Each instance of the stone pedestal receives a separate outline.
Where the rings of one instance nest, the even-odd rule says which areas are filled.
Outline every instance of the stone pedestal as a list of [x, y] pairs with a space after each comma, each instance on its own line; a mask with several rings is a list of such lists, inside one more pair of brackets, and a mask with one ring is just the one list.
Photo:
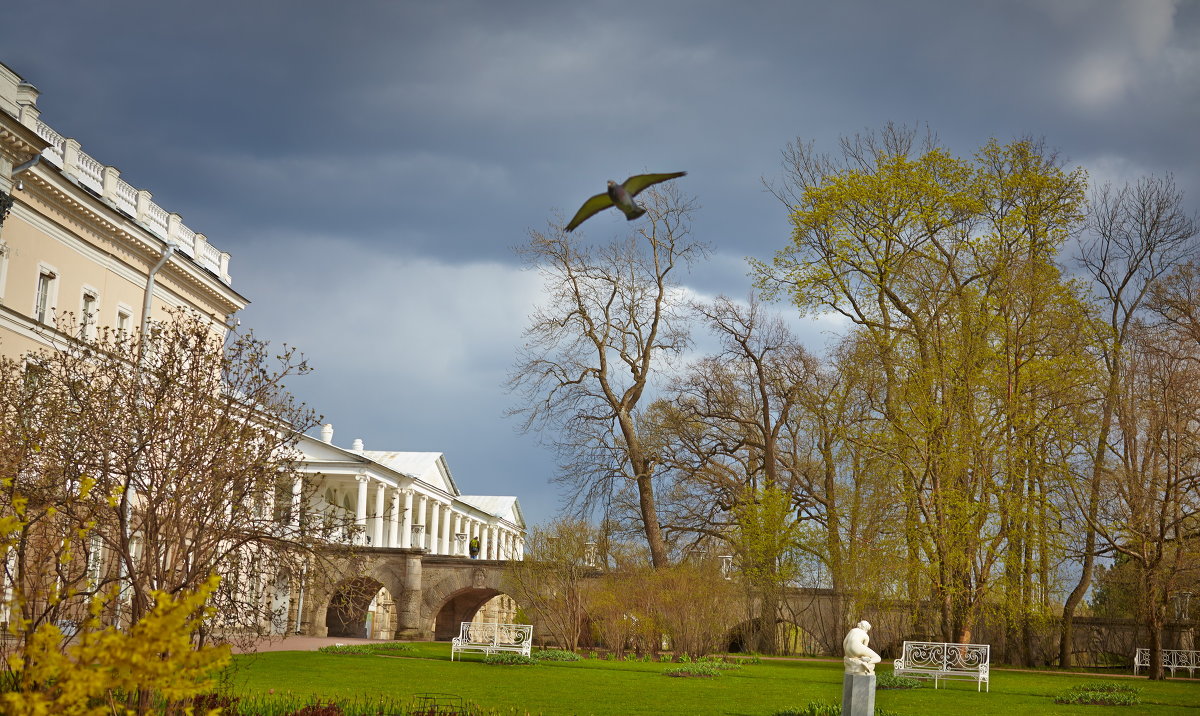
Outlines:
[[843, 693], [842, 712], [843, 716], [874, 716], [875, 710], [876, 675], [872, 674], [845, 674], [843, 682]]

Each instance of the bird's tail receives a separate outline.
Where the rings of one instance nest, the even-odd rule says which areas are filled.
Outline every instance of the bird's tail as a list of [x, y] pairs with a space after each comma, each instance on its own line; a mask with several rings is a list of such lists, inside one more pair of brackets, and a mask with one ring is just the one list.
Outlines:
[[640, 207], [635, 207], [633, 210], [625, 212], [627, 220], [631, 221], [636, 219], [642, 216], [646, 213], [646, 210]]

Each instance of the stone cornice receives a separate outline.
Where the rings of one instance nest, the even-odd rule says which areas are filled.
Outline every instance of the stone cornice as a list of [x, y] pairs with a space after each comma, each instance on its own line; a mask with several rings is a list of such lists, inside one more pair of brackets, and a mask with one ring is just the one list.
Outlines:
[[[92, 231], [128, 248], [149, 264], [155, 263], [165, 249], [165, 242], [149, 233], [81, 187], [66, 179], [54, 168], [39, 165], [23, 176], [27, 191], [66, 215], [81, 221]], [[244, 308], [250, 302], [184, 254], [177, 252], [165, 268], [176, 281], [209, 298], [228, 315]]]
[[48, 146], [48, 142], [26, 127], [4, 113], [0, 111], [0, 149], [6, 155], [18, 162], [24, 162], [38, 154]]

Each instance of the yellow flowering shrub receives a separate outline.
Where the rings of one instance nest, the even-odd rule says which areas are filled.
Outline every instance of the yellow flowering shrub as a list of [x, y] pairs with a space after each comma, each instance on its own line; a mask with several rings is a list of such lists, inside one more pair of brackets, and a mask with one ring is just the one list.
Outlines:
[[194, 593], [174, 596], [159, 592], [154, 594], [155, 606], [146, 616], [124, 632], [111, 628], [99, 629], [99, 599], [94, 602], [93, 612], [74, 641], [65, 651], [61, 649], [63, 635], [55, 625], [43, 625], [30, 635], [25, 649], [8, 660], [16, 679], [17, 689], [0, 695], [4, 713], [14, 716], [82, 716], [144, 713], [147, 706], [165, 703], [179, 706], [168, 712], [191, 715], [192, 710], [181, 702], [213, 688], [216, 673], [228, 663], [230, 656], [228, 646], [195, 649], [190, 641], [196, 623], [207, 614], [203, 605], [219, 581], [214, 577]]

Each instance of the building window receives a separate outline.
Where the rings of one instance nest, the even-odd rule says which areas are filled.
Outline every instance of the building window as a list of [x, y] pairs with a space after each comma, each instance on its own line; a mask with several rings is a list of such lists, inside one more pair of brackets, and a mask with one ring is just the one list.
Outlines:
[[117, 315], [115, 327], [120, 336], [125, 337], [129, 335], [132, 316], [132, 312], [128, 309], [124, 307], [119, 307], [117, 311]]
[[80, 338], [87, 340], [95, 339], [97, 332], [98, 306], [98, 294], [94, 291], [85, 289], [82, 296], [81, 303], [79, 331]]
[[39, 273], [34, 315], [35, 320], [40, 323], [52, 323], [54, 306], [53, 306], [57, 277], [53, 271], [42, 269]]
[[103, 555], [104, 545], [100, 535], [92, 534], [89, 539], [86, 569], [88, 582], [90, 587], [94, 588], [100, 584], [102, 575]]

